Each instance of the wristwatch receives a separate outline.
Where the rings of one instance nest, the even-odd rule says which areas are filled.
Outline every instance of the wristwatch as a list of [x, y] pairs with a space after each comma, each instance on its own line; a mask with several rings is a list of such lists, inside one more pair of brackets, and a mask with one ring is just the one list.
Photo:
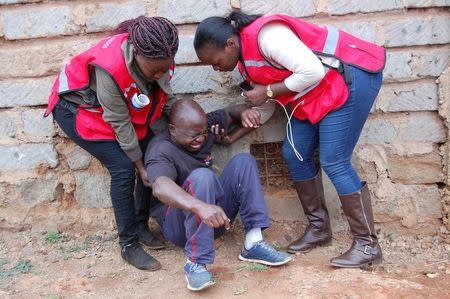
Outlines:
[[270, 84], [268, 85], [267, 86], [266, 94], [268, 98], [273, 98], [273, 91], [271, 89]]

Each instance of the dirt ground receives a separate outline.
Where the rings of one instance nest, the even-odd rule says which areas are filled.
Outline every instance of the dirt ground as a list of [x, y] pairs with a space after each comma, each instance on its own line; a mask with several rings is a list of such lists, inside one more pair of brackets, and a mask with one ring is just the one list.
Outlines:
[[[154, 272], [140, 271], [128, 265], [121, 258], [114, 231], [81, 232], [35, 232], [27, 231], [16, 233], [5, 231], [1, 232], [0, 247], [0, 298], [205, 298], [228, 298], [232, 297], [251, 298], [450, 298], [450, 268], [449, 259], [450, 245], [441, 242], [438, 237], [408, 238], [397, 235], [380, 235], [384, 258], [384, 264], [371, 269], [335, 269], [327, 264], [330, 258], [346, 250], [350, 243], [350, 236], [346, 233], [334, 234], [332, 246], [317, 249], [306, 254], [295, 255], [292, 263], [278, 268], [269, 268], [239, 261], [237, 257], [243, 241], [243, 228], [238, 222], [224, 237], [216, 242], [217, 252], [215, 264], [209, 267], [215, 277], [216, 285], [200, 293], [194, 293], [187, 290], [183, 272], [184, 258], [182, 250], [170, 244], [163, 250], [150, 252], [164, 265], [161, 270]], [[304, 229], [303, 224], [275, 222], [265, 233], [266, 239], [280, 249], [286, 246], [296, 233]]]

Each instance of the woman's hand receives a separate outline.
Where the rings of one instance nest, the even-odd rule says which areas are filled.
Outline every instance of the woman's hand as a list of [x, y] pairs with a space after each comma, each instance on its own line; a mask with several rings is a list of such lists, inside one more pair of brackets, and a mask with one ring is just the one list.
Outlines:
[[144, 186], [149, 187], [151, 187], [151, 184], [148, 179], [148, 175], [147, 172], [145, 168], [141, 168], [143, 169], [139, 169], [138, 171]]
[[253, 83], [251, 83], [253, 89], [248, 91], [244, 91], [243, 94], [247, 99], [245, 100], [250, 102], [255, 106], [259, 106], [266, 102], [268, 98], [266, 92], [267, 92], [267, 88], [266, 86]]
[[135, 166], [136, 169], [145, 187], [151, 187], [151, 185], [148, 179], [148, 175], [143, 163], [144, 162], [140, 159], [134, 162]]
[[255, 109], [250, 108], [245, 110], [241, 113], [241, 116], [242, 126], [246, 128], [257, 128], [260, 126], [260, 122], [261, 116], [260, 112]]

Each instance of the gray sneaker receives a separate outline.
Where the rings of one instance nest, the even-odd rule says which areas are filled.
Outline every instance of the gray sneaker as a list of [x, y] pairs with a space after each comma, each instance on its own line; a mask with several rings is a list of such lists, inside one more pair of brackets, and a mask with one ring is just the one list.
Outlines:
[[185, 276], [187, 283], [187, 288], [192, 291], [199, 291], [214, 285], [214, 282], [211, 273], [206, 269], [205, 265], [201, 264], [195, 263], [189, 261], [184, 265]]
[[271, 266], [278, 266], [283, 265], [289, 262], [292, 258], [286, 253], [275, 250], [273, 247], [263, 240], [261, 240], [253, 245], [249, 250], [243, 248], [239, 256], [239, 259], [245, 261], [258, 263]]

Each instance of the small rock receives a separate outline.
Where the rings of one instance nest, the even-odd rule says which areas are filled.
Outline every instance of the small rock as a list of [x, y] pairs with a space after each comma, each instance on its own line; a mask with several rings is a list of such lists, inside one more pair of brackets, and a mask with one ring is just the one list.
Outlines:
[[435, 278], [439, 276], [439, 273], [436, 273], [432, 272], [430, 273], [426, 273], [426, 276], [430, 278]]
[[75, 259], [82, 259], [87, 255], [83, 252], [79, 252], [77, 253], [73, 256]]

